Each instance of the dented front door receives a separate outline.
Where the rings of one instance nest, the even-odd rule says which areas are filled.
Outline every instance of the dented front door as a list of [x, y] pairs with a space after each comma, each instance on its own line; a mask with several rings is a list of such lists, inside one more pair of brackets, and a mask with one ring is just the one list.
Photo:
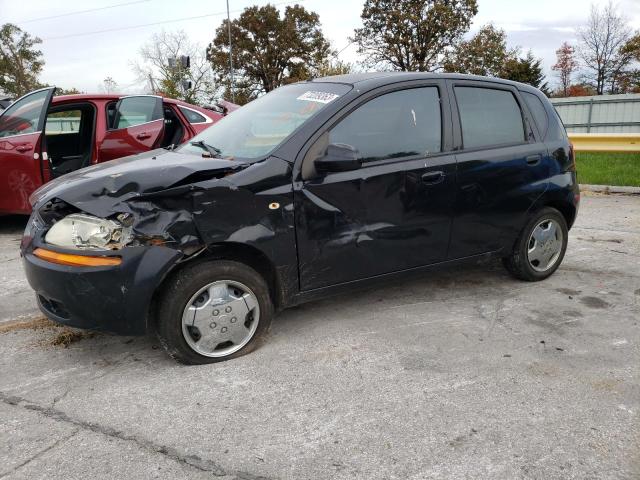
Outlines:
[[326, 151], [326, 147], [317, 143], [347, 144], [357, 150], [362, 161], [362, 168], [352, 171], [318, 174], [307, 164], [302, 166], [303, 181], [295, 187], [295, 210], [300, 282], [301, 290], [314, 289], [435, 263], [446, 259], [451, 226], [455, 189], [455, 155], [443, 151], [441, 85], [424, 85], [417, 88], [394, 89], [370, 97], [359, 107], [340, 119], [323, 134], [310, 149], [303, 162], [313, 162], [313, 151]]

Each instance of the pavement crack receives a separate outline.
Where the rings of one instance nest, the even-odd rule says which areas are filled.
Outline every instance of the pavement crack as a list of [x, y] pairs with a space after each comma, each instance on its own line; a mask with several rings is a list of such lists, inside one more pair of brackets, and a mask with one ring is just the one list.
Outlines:
[[[52, 444], [36, 453], [26, 460], [20, 464], [15, 466], [11, 470], [0, 475], [0, 479], [4, 478], [20, 469], [55, 448], [59, 445], [65, 442], [77, 434], [81, 430], [78, 428], [73, 431], [69, 434], [62, 437], [57, 440]], [[14, 405], [13, 402], [9, 404]]]
[[[217, 477], [229, 476], [239, 480], [271, 480], [267, 477], [258, 476], [245, 472], [227, 472], [218, 464], [210, 460], [202, 458], [197, 455], [188, 455], [175, 448], [157, 443], [135, 435], [131, 435], [110, 427], [74, 418], [55, 408], [40, 405], [18, 396], [11, 395], [0, 391], [0, 401], [6, 404], [33, 411], [53, 420], [79, 427], [73, 434], [81, 430], [89, 431], [109, 437], [135, 443], [138, 447], [151, 453], [158, 453], [176, 462], [187, 465], [200, 471], [209, 473]], [[52, 448], [65, 438], [35, 456], [41, 455]], [[34, 457], [25, 463], [32, 461]]]

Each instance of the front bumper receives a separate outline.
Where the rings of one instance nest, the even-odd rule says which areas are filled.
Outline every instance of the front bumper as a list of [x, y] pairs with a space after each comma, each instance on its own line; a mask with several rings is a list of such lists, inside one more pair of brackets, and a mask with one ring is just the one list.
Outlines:
[[[122, 262], [119, 266], [97, 267], [84, 267], [60, 265], [43, 260], [33, 255], [33, 250], [38, 246], [52, 250], [50, 246], [31, 243], [23, 248], [23, 263], [28, 281], [36, 293], [39, 307], [46, 316], [56, 322], [73, 327], [102, 331], [126, 335], [141, 335], [147, 331], [148, 314], [153, 294], [169, 271], [182, 256], [181, 252], [163, 246], [128, 247], [106, 254], [122, 257]], [[54, 250], [65, 253], [79, 253], [60, 249]]]

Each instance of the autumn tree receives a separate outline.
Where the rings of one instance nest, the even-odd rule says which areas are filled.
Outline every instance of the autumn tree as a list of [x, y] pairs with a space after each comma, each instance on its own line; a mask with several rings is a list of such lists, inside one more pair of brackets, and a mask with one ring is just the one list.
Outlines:
[[316, 73], [316, 77], [322, 77], [338, 75], [342, 75], [346, 74], [353, 73], [355, 67], [350, 63], [341, 61], [337, 59], [328, 60], [319, 66]]
[[64, 95], [75, 95], [83, 93], [85, 93], [74, 87], [67, 88], [57, 87], [55, 93], [55, 95], [61, 96]]
[[564, 97], [568, 96], [568, 90], [571, 84], [573, 74], [577, 69], [579, 65], [575, 57], [575, 48], [565, 41], [560, 48], [556, 52], [557, 62], [552, 66], [552, 70], [556, 72], [560, 82], [562, 94]]
[[468, 40], [460, 40], [455, 45], [446, 55], [443, 67], [446, 72], [453, 72], [487, 76], [500, 77], [506, 61], [517, 56], [517, 49], [508, 49], [505, 31], [490, 24], [484, 26], [472, 37]]
[[[142, 82], [148, 83], [150, 92], [160, 94], [195, 104], [206, 104], [216, 95], [216, 87], [211, 69], [203, 49], [190, 41], [186, 33], [181, 30], [174, 32], [163, 31], [152, 36], [151, 40], [140, 49], [140, 60], [135, 62], [133, 66], [138, 78]], [[181, 56], [190, 56], [190, 67], [183, 66], [179, 60]], [[183, 81], [191, 82], [191, 87], [186, 89], [183, 85]]]
[[39, 87], [38, 77], [44, 65], [41, 51], [36, 46], [42, 42], [38, 37], [34, 37], [13, 24], [7, 23], [0, 27], [0, 91], [15, 97], [21, 96]]
[[501, 78], [531, 85], [541, 90], [545, 95], [549, 95], [548, 85], [545, 80], [545, 76], [543, 72], [542, 64], [542, 60], [534, 57], [533, 53], [530, 50], [525, 57], [518, 57], [508, 59], [502, 69], [500, 75]]
[[629, 63], [621, 57], [621, 50], [631, 38], [631, 30], [623, 16], [619, 14], [615, 5], [611, 2], [601, 9], [595, 5], [592, 5], [587, 25], [577, 31], [580, 41], [579, 52], [583, 65], [586, 70], [585, 79], [594, 86], [597, 95], [605, 94], [605, 89], [609, 84], [609, 92], [614, 91], [617, 77]]
[[[212, 41], [207, 48], [207, 56], [219, 82], [226, 85], [228, 90], [231, 81], [229, 59], [229, 27], [231, 32], [232, 56], [234, 71], [233, 88], [236, 95], [236, 103], [250, 100], [262, 93], [268, 92], [284, 84], [310, 78], [316, 75], [320, 68], [327, 63], [331, 52], [329, 43], [322, 32], [318, 13], [308, 11], [300, 5], [286, 6], [283, 16], [274, 5], [247, 7], [237, 19], [232, 20], [230, 26], [227, 19], [219, 26]], [[224, 97], [229, 98], [227, 92]]]
[[640, 90], [640, 32], [638, 32], [623, 45], [620, 50], [617, 61], [610, 80], [610, 89], [611, 93], [638, 93]]
[[365, 65], [372, 68], [389, 68], [402, 71], [433, 71], [439, 68], [445, 50], [460, 40], [469, 29], [472, 20], [478, 11], [476, 0], [365, 0], [361, 16], [363, 27], [355, 29], [353, 40], [358, 45], [358, 53], [365, 55]]

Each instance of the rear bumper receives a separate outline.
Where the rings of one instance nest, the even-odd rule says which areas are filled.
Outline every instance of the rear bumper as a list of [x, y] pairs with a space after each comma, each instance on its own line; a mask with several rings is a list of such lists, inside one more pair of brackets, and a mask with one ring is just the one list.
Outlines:
[[122, 257], [122, 262], [119, 266], [99, 267], [82, 267], [61, 265], [42, 260], [31, 253], [33, 249], [23, 252], [23, 264], [29, 284], [35, 291], [40, 309], [51, 320], [69, 326], [126, 335], [139, 335], [147, 332], [148, 314], [153, 295], [164, 277], [182, 255], [179, 251], [159, 246], [150, 247], [129, 247], [113, 253]]

